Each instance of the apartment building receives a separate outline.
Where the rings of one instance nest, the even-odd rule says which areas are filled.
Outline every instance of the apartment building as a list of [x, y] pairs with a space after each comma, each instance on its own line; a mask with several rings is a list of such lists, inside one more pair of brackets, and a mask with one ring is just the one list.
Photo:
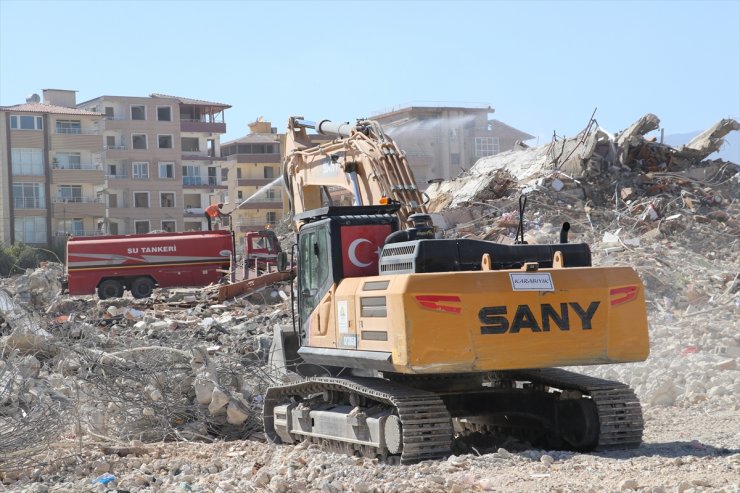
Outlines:
[[229, 193], [227, 210], [232, 210], [232, 226], [236, 234], [238, 244], [243, 245], [245, 233], [275, 226], [284, 217], [284, 189], [281, 177], [281, 136], [269, 122], [260, 119], [249, 124], [249, 133], [244, 137], [224, 143], [221, 147], [221, 155], [226, 160], [224, 165], [228, 172], [227, 182]]
[[71, 234], [94, 234], [104, 215], [105, 207], [101, 198], [105, 180], [103, 169], [96, 157], [102, 149], [99, 126], [103, 116], [97, 112], [75, 108], [75, 91], [50, 89], [44, 89], [43, 100], [35, 93], [22, 104], [0, 107], [0, 240], [2, 244], [23, 243], [49, 247], [55, 244], [55, 239]]
[[155, 231], [190, 231], [207, 229], [204, 210], [211, 203], [225, 201], [228, 189], [223, 179], [220, 152], [220, 135], [226, 132], [224, 113], [231, 105], [160, 94], [152, 94], [148, 97], [103, 96], [78, 104], [77, 108], [104, 115], [100, 121], [101, 151], [98, 161], [104, 170], [103, 196], [104, 216], [100, 230], [109, 234], [145, 233]]
[[376, 115], [370, 118], [378, 121], [406, 154], [415, 177], [418, 187], [422, 190], [426, 189], [429, 182], [441, 179], [450, 179], [472, 166], [480, 158], [513, 149], [517, 142], [523, 142], [535, 137], [489, 117], [495, 112], [493, 108], [484, 105], [436, 106], [420, 105], [396, 108]]

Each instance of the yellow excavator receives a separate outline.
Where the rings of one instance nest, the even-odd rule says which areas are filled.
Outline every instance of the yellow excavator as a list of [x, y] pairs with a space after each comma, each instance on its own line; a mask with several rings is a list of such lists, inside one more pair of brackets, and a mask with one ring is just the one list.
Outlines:
[[[546, 447], [581, 451], [637, 447], [642, 441], [643, 424], [640, 402], [628, 385], [562, 370], [564, 366], [613, 364], [646, 360], [648, 353], [648, 329], [643, 285], [632, 267], [592, 267], [589, 245], [567, 242], [568, 224], [564, 223], [559, 243], [534, 245], [523, 243], [523, 206], [520, 210], [521, 241], [511, 245], [479, 240], [438, 238], [404, 153], [375, 120], [359, 120], [354, 124], [289, 118], [283, 172], [297, 234], [294, 321], [292, 330], [282, 334], [278, 350], [289, 369], [304, 378], [267, 389], [263, 415], [266, 436], [275, 443], [291, 444], [308, 439], [336, 451], [409, 463], [443, 457], [473, 443], [495, 443], [502, 435]], [[338, 189], [353, 200], [351, 205], [334, 205]], [[329, 138], [320, 144], [314, 144], [309, 129]]]

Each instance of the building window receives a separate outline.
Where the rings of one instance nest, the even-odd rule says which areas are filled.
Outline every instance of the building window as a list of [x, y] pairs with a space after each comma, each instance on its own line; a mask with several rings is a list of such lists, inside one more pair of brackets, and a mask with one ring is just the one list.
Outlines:
[[160, 121], [172, 121], [171, 114], [171, 107], [169, 106], [157, 106], [157, 120]]
[[81, 169], [81, 153], [77, 152], [57, 152], [54, 157], [53, 164], [54, 168], [67, 169]]
[[500, 152], [499, 137], [475, 137], [475, 156], [479, 158], [497, 154]]
[[275, 190], [271, 188], [267, 190], [266, 189], [265, 196], [268, 199], [275, 199], [276, 195]]
[[203, 226], [200, 222], [189, 221], [185, 221], [184, 224], [184, 231], [201, 231]]
[[176, 222], [174, 221], [168, 220], [166, 221], [162, 221], [161, 224], [162, 230], [168, 232], [175, 232], [176, 230]]
[[181, 142], [182, 152], [199, 152], [199, 138], [195, 137], [182, 137]]
[[147, 149], [147, 134], [132, 134], [132, 145], [133, 149]]
[[269, 179], [275, 178], [274, 177], [274, 168], [271, 166], [265, 166], [264, 169], [264, 178]]
[[104, 112], [106, 119], [113, 119], [114, 117], [114, 108], [112, 107], [106, 106]]
[[82, 218], [76, 218], [72, 219], [66, 219], [59, 222], [59, 231], [66, 235], [70, 234], [74, 236], [84, 236], [84, 222]]
[[78, 120], [56, 120], [56, 133], [63, 134], [81, 134], [81, 122]]
[[44, 195], [44, 191], [40, 183], [13, 183], [13, 192], [14, 208], [19, 209], [33, 209], [46, 208]]
[[73, 202], [78, 203], [83, 201], [82, 196], [82, 185], [59, 185], [57, 192], [57, 202], [64, 202], [62, 203]]
[[450, 165], [453, 166], [460, 166], [460, 154], [458, 153], [451, 153], [450, 156]]
[[239, 200], [243, 200], [243, 192], [240, 190], [238, 190], [237, 193], [237, 199]]
[[21, 175], [26, 176], [43, 176], [43, 158], [42, 149], [26, 148], [14, 148], [11, 150], [12, 172], [13, 175], [17, 176]]
[[242, 177], [242, 170], [241, 168], [237, 168], [236, 171], [236, 177], [237, 179], [241, 179]]
[[116, 144], [115, 136], [106, 136], [106, 147], [110, 149], [111, 148], [115, 148]]
[[174, 173], [174, 169], [175, 163], [169, 162], [159, 162], [159, 178], [168, 179], [175, 179]]
[[14, 229], [15, 241], [30, 244], [40, 244], [47, 243], [47, 236], [46, 219], [42, 216], [28, 216], [26, 217], [19, 217], [15, 218]]
[[133, 192], [134, 202], [134, 208], [149, 208], [149, 192]]
[[189, 165], [182, 165], [183, 177], [183, 185], [195, 186], [201, 184], [200, 171], [199, 166]]
[[132, 178], [136, 179], [149, 180], [149, 173], [148, 162], [132, 162]]
[[146, 109], [144, 105], [131, 105], [131, 120], [146, 120]]
[[172, 135], [159, 135], [158, 138], [158, 147], [161, 149], [171, 149], [173, 146], [173, 139]]
[[108, 207], [111, 208], [118, 208], [118, 194], [116, 193], [109, 192], [108, 195]]
[[270, 211], [266, 213], [266, 223], [270, 225], [275, 225], [277, 221], [277, 213], [273, 211]]
[[160, 192], [160, 207], [165, 208], [175, 208], [175, 194], [172, 192]]
[[11, 129], [30, 130], [43, 130], [43, 121], [42, 117], [38, 116], [22, 115], [11, 115], [10, 118]]
[[135, 221], [135, 233], [138, 234], [145, 234], [150, 232], [149, 220], [144, 220], [142, 221]]

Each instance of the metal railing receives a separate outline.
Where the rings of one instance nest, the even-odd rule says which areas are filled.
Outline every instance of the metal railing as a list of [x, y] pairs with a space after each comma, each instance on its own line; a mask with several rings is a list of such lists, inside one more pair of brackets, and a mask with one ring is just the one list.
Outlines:
[[102, 166], [100, 164], [90, 163], [52, 163], [53, 169], [70, 170], [102, 170]]
[[250, 199], [247, 203], [282, 203], [282, 197], [279, 195], [274, 196], [276, 197], [271, 197], [259, 196], [251, 198]]
[[183, 186], [220, 186], [222, 185], [216, 177], [210, 177], [188, 176], [184, 176], [183, 179]]
[[226, 123], [223, 121], [208, 121], [207, 119], [201, 118], [194, 119], [190, 118], [182, 118], [182, 116], [179, 120], [180, 122], [195, 123], [202, 123], [206, 124], [213, 123]]
[[14, 197], [14, 209], [45, 209], [46, 207], [45, 201], [41, 199], [33, 197]]
[[128, 150], [128, 146], [126, 145], [116, 145], [112, 146], [104, 146], [104, 150]]
[[96, 197], [56, 197], [52, 199], [54, 203], [103, 203], [103, 199]]
[[97, 230], [77, 230], [73, 229], [71, 230], [57, 230], [54, 232], [54, 236], [102, 236], [108, 234]]
[[101, 132], [96, 129], [72, 128], [56, 128], [55, 131], [56, 134], [79, 135], [97, 135]]
[[107, 174], [104, 176], [108, 179], [127, 179], [128, 177], [128, 175], [124, 173], [120, 173], [116, 174]]

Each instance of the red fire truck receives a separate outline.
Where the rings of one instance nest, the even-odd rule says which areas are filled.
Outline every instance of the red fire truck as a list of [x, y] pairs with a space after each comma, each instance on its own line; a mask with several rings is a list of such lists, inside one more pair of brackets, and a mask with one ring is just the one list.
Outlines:
[[102, 299], [122, 296], [127, 288], [135, 298], [148, 298], [155, 287], [191, 287], [204, 286], [221, 281], [230, 269], [235, 254], [233, 232], [226, 230], [176, 233], [144, 234], [89, 237], [70, 237], [67, 243], [67, 268], [65, 284], [70, 295], [87, 295], [96, 293]]
[[281, 250], [280, 244], [277, 236], [273, 230], [261, 230], [259, 231], [246, 233], [245, 237], [244, 260], [244, 269], [243, 278], [248, 278], [258, 276], [262, 273], [268, 272], [272, 269], [277, 269], [277, 261], [278, 255]]

